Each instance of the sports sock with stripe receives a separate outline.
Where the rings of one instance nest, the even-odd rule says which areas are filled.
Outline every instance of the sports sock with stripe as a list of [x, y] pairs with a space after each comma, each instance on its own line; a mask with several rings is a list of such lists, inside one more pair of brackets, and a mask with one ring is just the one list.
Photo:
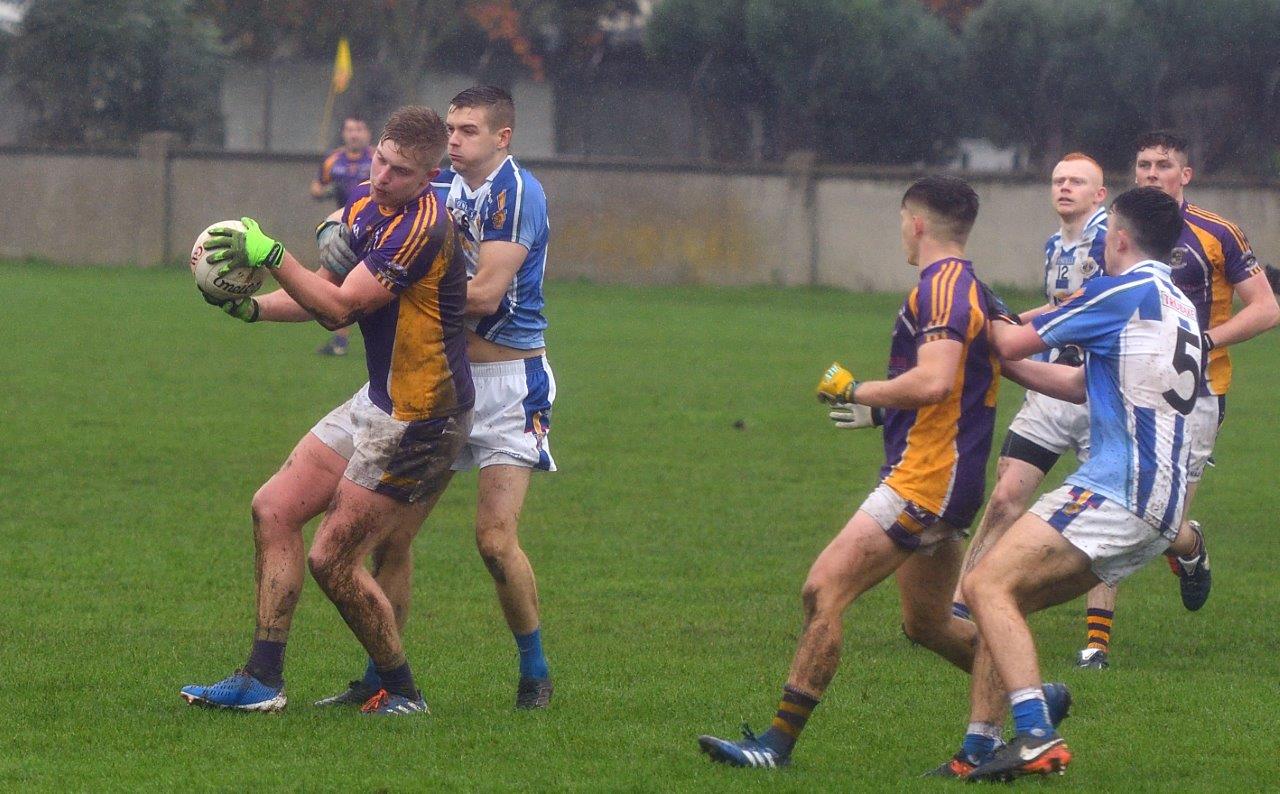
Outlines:
[[1088, 608], [1086, 616], [1088, 648], [1095, 648], [1105, 652], [1109, 649], [1109, 643], [1113, 625], [1114, 611], [1097, 608]]
[[983, 722], [971, 722], [968, 727], [962, 746], [963, 751], [971, 761], [979, 762], [986, 759], [996, 748], [1000, 744], [1002, 736], [1002, 726]]
[[799, 690], [788, 685], [783, 687], [783, 693], [778, 709], [770, 727], [758, 738], [761, 742], [782, 755], [788, 755], [794, 746], [809, 717], [820, 701]]
[[549, 666], [542, 647], [540, 627], [525, 635], [513, 635], [519, 652], [519, 669], [521, 677], [545, 679], [549, 677]]
[[1009, 697], [1013, 714], [1016, 733], [1020, 735], [1046, 736], [1054, 732], [1049, 716], [1047, 706], [1042, 689], [1038, 687], [1030, 687], [1010, 692]]

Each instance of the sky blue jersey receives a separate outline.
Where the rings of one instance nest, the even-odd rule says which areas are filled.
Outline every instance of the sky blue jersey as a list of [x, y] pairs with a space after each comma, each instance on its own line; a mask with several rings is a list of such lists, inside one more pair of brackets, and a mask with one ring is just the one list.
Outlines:
[[1105, 258], [1104, 253], [1107, 225], [1107, 213], [1105, 208], [1099, 208], [1086, 222], [1079, 241], [1064, 241], [1061, 230], [1048, 238], [1045, 248], [1045, 293], [1048, 300], [1056, 306], [1061, 304], [1081, 289], [1085, 281], [1104, 273]]
[[487, 340], [512, 348], [526, 350], [544, 347], [547, 322], [542, 312], [544, 307], [543, 282], [549, 234], [545, 192], [538, 180], [509, 155], [476, 191], [469, 189], [462, 177], [451, 169], [443, 170], [433, 181], [433, 186], [445, 199], [446, 206], [462, 234], [469, 278], [475, 276], [480, 243], [495, 240], [514, 242], [526, 248], [528, 253], [493, 314], [482, 318], [466, 318], [467, 327]]
[[1051, 348], [1074, 342], [1086, 351], [1085, 376], [1090, 412], [1090, 457], [1066, 482], [1095, 491], [1123, 505], [1171, 538], [1176, 535], [1185, 501], [1188, 455], [1187, 420], [1196, 402], [1201, 368], [1200, 334], [1195, 306], [1172, 282], [1168, 265], [1147, 259], [1118, 276], [1103, 276], [1087, 280], [1081, 294], [1054, 310], [1032, 320], [1034, 328]]
[[[1100, 207], [1086, 222], [1078, 241], [1064, 241], [1061, 229], [1049, 237], [1045, 246], [1045, 274], [1044, 281], [1046, 298], [1053, 306], [1059, 306], [1080, 290], [1086, 281], [1104, 273], [1105, 258], [1104, 253], [1107, 225], [1107, 213], [1105, 207]], [[1056, 351], [1050, 350], [1036, 355], [1036, 359], [1044, 361], [1056, 360]]]

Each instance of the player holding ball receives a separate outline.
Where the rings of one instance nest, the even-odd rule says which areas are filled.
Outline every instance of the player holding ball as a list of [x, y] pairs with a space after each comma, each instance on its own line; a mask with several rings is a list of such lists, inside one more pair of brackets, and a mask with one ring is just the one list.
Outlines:
[[[369, 381], [350, 400], [327, 415], [299, 442], [279, 471], [254, 495], [252, 509], [256, 554], [257, 618], [251, 651], [244, 667], [216, 684], [185, 686], [180, 693], [191, 704], [251, 711], [277, 711], [285, 707], [284, 652], [306, 565], [367, 652], [377, 671], [381, 687], [361, 707], [365, 713], [397, 715], [427, 712], [406, 657], [399, 630], [403, 615], [394, 610], [377, 563], [370, 573], [363, 564], [375, 548], [393, 534], [418, 529], [452, 478], [451, 465], [469, 436], [474, 398], [462, 319], [466, 296], [466, 268], [454, 225], [429, 185], [446, 147], [447, 132], [440, 117], [427, 107], [405, 106], [392, 113], [375, 149], [370, 181], [358, 187], [341, 213], [359, 262], [341, 281], [327, 269], [312, 273], [246, 217], [243, 230], [217, 229], [204, 247], [227, 268], [265, 268], [282, 288], [260, 298], [206, 299], [243, 321], [297, 322], [314, 320], [331, 329], [359, 323], [365, 339]], [[302, 527], [321, 512], [325, 515], [305, 556]]]

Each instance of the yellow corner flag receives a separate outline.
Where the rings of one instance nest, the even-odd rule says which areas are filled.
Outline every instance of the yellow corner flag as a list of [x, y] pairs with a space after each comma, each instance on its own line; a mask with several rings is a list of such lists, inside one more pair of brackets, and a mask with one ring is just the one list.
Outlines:
[[338, 43], [334, 63], [332, 79], [332, 93], [343, 93], [347, 88], [353, 72], [350, 48], [347, 37], [341, 37]]

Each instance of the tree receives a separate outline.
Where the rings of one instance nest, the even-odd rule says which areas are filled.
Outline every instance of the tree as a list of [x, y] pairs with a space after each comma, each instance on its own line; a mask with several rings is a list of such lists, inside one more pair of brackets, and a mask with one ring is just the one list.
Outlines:
[[219, 89], [222, 71], [217, 31], [208, 23], [193, 17], [181, 0], [35, 0], [28, 9], [11, 50], [10, 67], [18, 92], [34, 116], [32, 134], [42, 142], [60, 144], [114, 144], [135, 142], [144, 132], [162, 130], [177, 132], [188, 140], [221, 140]]
[[1275, 0], [1146, 0], [1130, 5], [1128, 28], [1121, 42], [1124, 46], [1116, 78], [1123, 83], [1130, 110], [1142, 120], [1142, 128], [1174, 126], [1190, 137], [1197, 169], [1276, 175], [1276, 141], [1280, 136], [1280, 10]]
[[[693, 0], [668, 0], [658, 8], [650, 24], [649, 45], [654, 57], [678, 74], [684, 75], [703, 102], [745, 108], [748, 118], [755, 114], [764, 128], [763, 154], [772, 157], [807, 148], [831, 162], [909, 163], [942, 159], [959, 133], [955, 65], [962, 60], [958, 40], [918, 3], [875, 0], [744, 0], [714, 5]], [[713, 137], [742, 140], [740, 114], [706, 114], [730, 129]], [[752, 150], [738, 145], [740, 159]]]
[[982, 130], [996, 141], [1027, 145], [1035, 163], [1046, 167], [1068, 149], [1085, 149], [1113, 168], [1127, 167], [1132, 156], [1132, 141], [1138, 132], [1159, 127], [1177, 127], [1190, 137], [1198, 169], [1274, 175], [1276, 145], [1280, 124], [1280, 3], [1270, 0], [1122, 0], [1102, 4], [1087, 0], [987, 0], [968, 20], [964, 29], [971, 102], [981, 109]]
[[1117, 42], [1131, 21], [1128, 0], [1102, 4], [1089, 0], [989, 0], [969, 17], [964, 30], [968, 100], [978, 112], [978, 130], [998, 143], [1026, 145], [1034, 164], [1045, 168], [1068, 150], [1084, 149], [1115, 165], [1117, 151], [1129, 145], [1136, 122], [1131, 107], [1118, 92], [1116, 77], [1125, 50]]
[[330, 57], [340, 35], [349, 38], [356, 62], [377, 64], [378, 95], [391, 105], [415, 99], [423, 76], [432, 67], [467, 72], [493, 82], [508, 83], [522, 73], [541, 81], [548, 70], [569, 70], [574, 59], [590, 59], [598, 42], [601, 15], [634, 10], [634, 0], [373, 0], [369, 2], [336, 4], [322, 0], [197, 0], [200, 13], [218, 23], [226, 41], [237, 54], [256, 59], [267, 59], [289, 51], [312, 57]]

